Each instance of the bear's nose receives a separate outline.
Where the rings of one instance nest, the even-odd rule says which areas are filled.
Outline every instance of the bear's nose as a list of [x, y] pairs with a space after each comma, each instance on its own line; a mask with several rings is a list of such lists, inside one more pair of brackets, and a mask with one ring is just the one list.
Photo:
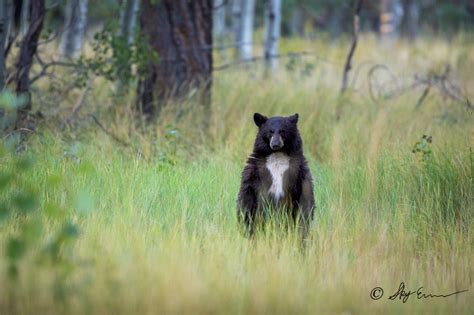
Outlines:
[[283, 139], [278, 135], [274, 135], [271, 137], [270, 144], [270, 148], [273, 150], [278, 150], [282, 148], [284, 143], [283, 144]]

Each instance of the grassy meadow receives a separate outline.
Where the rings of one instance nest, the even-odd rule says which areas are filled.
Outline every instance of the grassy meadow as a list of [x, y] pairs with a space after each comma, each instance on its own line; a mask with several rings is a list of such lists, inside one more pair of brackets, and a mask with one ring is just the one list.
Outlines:
[[[375, 37], [361, 36], [350, 75], [351, 86], [342, 99], [337, 98], [349, 40], [282, 40], [281, 52], [309, 50], [317, 55], [281, 59], [278, 72], [267, 78], [259, 63], [217, 71], [214, 76], [211, 115], [204, 115], [199, 108], [185, 102], [165, 108], [157, 122], [147, 125], [132, 118], [133, 97], [112, 98], [109, 84], [97, 78], [75, 124], [60, 131], [57, 127], [68, 115], [82, 91], [76, 91], [58, 103], [47, 103], [47, 79], [40, 84], [34, 100], [46, 117], [19, 155], [11, 150], [11, 138], [3, 138], [0, 159], [0, 314], [214, 314], [306, 314], [437, 313], [470, 314], [474, 311], [474, 212], [474, 113], [463, 104], [452, 100], [433, 88], [420, 106], [416, 106], [424, 88], [408, 89], [392, 99], [383, 95], [412, 83], [413, 77], [442, 72], [449, 63], [451, 78], [474, 100], [474, 42], [471, 35], [461, 35], [451, 39], [421, 39], [414, 42], [380, 43]], [[256, 130], [252, 118], [254, 111], [269, 115], [300, 114], [299, 127], [313, 176], [317, 210], [305, 253], [300, 250], [295, 232], [285, 233], [271, 225], [253, 241], [244, 238], [238, 229], [235, 206], [241, 171], [251, 150]], [[470, 291], [445, 298], [418, 299], [414, 294], [405, 302], [388, 299], [403, 281], [408, 291], [422, 287], [425, 294], [447, 294], [465, 289]], [[377, 301], [369, 297], [374, 287], [382, 287], [385, 295]], [[232, 56], [216, 53], [216, 67], [230, 61]], [[368, 77], [371, 68], [377, 64], [386, 65], [390, 71], [381, 70]], [[89, 113], [99, 118], [107, 133], [90, 119]], [[340, 103], [340, 119], [336, 120], [336, 106]], [[207, 121], [207, 131], [201, 125], [201, 120]]]

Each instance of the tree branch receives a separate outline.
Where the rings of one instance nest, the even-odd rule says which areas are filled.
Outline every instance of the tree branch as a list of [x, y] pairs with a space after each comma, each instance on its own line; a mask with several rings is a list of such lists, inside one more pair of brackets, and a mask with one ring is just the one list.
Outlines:
[[35, 56], [38, 62], [41, 66], [41, 71], [36, 75], [30, 79], [30, 84], [32, 84], [36, 81], [47, 75], [48, 75], [47, 71], [49, 68], [53, 68], [57, 66], [63, 67], [76, 68], [80, 68], [80, 65], [70, 62], [54, 61], [54, 60], [48, 63], [45, 63], [41, 58], [37, 52]]
[[92, 87], [93, 79], [94, 78], [90, 78], [87, 82], [86, 86], [81, 96], [78, 101], [74, 106], [70, 114], [66, 120], [61, 124], [61, 128], [63, 128], [65, 124], [69, 124], [72, 120], [78, 111], [82, 108], [85, 103], [85, 101]]
[[[315, 53], [314, 52], [306, 51], [301, 51], [299, 52], [290, 52], [271, 56], [271, 58], [285, 58], [290, 57], [309, 56], [313, 56], [320, 60], [330, 63], [335, 64], [337, 64], [334, 62], [321, 57]], [[236, 66], [252, 63], [265, 59], [265, 57], [263, 56], [256, 56], [249, 59], [239, 61], [225, 64], [214, 67], [213, 70], [214, 71], [224, 70], [231, 67]]]
[[97, 118], [97, 117], [91, 114], [90, 115], [90, 116], [97, 125], [98, 125], [101, 130], [109, 136], [120, 144], [126, 147], [130, 146], [131, 145], [127, 142], [119, 138], [111, 132], [106, 129], [100, 122]]
[[431, 88], [431, 84], [428, 84], [420, 97], [417, 102], [415, 109], [418, 109], [421, 105], [429, 93], [429, 92]]
[[353, 24], [352, 41], [350, 49], [346, 59], [346, 62], [344, 68], [343, 75], [340, 92], [341, 96], [346, 91], [348, 83], [348, 74], [352, 67], [352, 60], [355, 50], [357, 46], [359, 29], [360, 29], [360, 13], [363, 1], [364, 0], [355, 0], [353, 19]]

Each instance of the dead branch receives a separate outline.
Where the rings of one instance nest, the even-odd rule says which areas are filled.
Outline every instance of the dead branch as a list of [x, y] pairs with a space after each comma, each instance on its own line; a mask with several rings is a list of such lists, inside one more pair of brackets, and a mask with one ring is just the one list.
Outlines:
[[[260, 43], [256, 42], [247, 42], [241, 41], [239, 42], [235, 42], [230, 44], [216, 45], [202, 45], [198, 47], [198, 49], [203, 50], [222, 50], [231, 49], [245, 45], [252, 45], [257, 46], [261, 45]], [[191, 49], [186, 49], [189, 50], [193, 50]]]
[[[313, 52], [307, 51], [302, 51], [298, 52], [289, 52], [284, 54], [280, 54], [271, 56], [271, 58], [291, 58], [303, 56], [312, 56], [318, 59], [319, 60], [333, 64], [336, 64], [336, 62], [320, 57], [320, 56]], [[217, 66], [213, 68], [213, 72], [214, 71], [224, 70], [234, 66], [238, 66], [252, 63], [264, 60], [265, 56], [256, 56], [249, 59], [233, 62]]]
[[38, 53], [34, 55], [36, 56], [35, 57], [41, 67], [41, 69], [39, 73], [30, 79], [30, 84], [32, 84], [38, 80], [44, 77], [49, 75], [48, 70], [49, 68], [62, 67], [74, 68], [76, 69], [80, 68], [80, 65], [70, 62], [57, 61], [53, 60], [47, 63], [44, 62], [41, 58]]
[[[369, 94], [373, 102], [377, 102], [378, 98], [392, 98], [399, 95], [400, 88], [398, 86], [398, 80], [394, 73], [384, 64], [376, 64], [370, 68], [367, 74], [367, 79], [369, 87]], [[397, 88], [391, 90], [387, 92], [382, 96], [382, 92], [377, 90], [377, 98], [375, 95], [375, 90], [373, 82], [374, 82], [373, 77], [375, 73], [380, 71], [385, 71], [390, 77], [392, 81], [396, 83]]]
[[357, 66], [354, 71], [354, 75], [353, 75], [351, 80], [349, 84], [352, 88], [354, 88], [361, 72], [362, 72], [362, 69], [367, 66], [373, 65], [375, 63], [371, 60], [364, 60], [366, 61], [359, 62]]
[[38, 42], [37, 46], [44, 45], [54, 41], [55, 40], [59, 37], [60, 32], [58, 31], [55, 32], [51, 34], [53, 35], [51, 36], [50, 37]]
[[428, 84], [420, 97], [417, 102], [415, 109], [418, 109], [420, 107], [427, 96], [428, 95], [431, 88], [431, 84]]
[[97, 118], [97, 117], [92, 114], [90, 114], [90, 116], [93, 120], [99, 127], [103, 132], [109, 136], [114, 140], [120, 144], [126, 147], [130, 146], [130, 143], [127, 142], [121, 139], [105, 128], [100, 122]]
[[17, 38], [18, 34], [17, 32], [12, 32], [12, 33], [9, 38], [5, 48], [5, 52], [4, 53], [6, 58], [8, 56], [10, 51], [13, 44]]
[[400, 96], [409, 91], [414, 90], [420, 87], [423, 87], [423, 91], [418, 100], [415, 106], [415, 109], [420, 108], [429, 93], [434, 89], [436, 90], [444, 97], [465, 105], [469, 110], [474, 110], [474, 107], [466, 95], [450, 75], [451, 69], [449, 65], [446, 66], [444, 71], [440, 74], [433, 71], [428, 72], [428, 74], [423, 76], [416, 74], [413, 80], [410, 84], [393, 89], [387, 92], [378, 91], [374, 88], [373, 77], [376, 72], [382, 70], [387, 72], [391, 77], [393, 81], [397, 81], [396, 77], [385, 64], [377, 64], [370, 69], [367, 75], [369, 86], [369, 93], [372, 101], [376, 102], [380, 99], [392, 99]]
[[352, 60], [356, 47], [357, 47], [358, 37], [360, 26], [360, 13], [363, 1], [364, 0], [355, 0], [353, 19], [353, 24], [352, 41], [350, 49], [346, 59], [346, 62], [344, 68], [343, 75], [340, 92], [341, 96], [346, 91], [348, 83], [348, 74], [352, 67]]
[[451, 71], [451, 67], [447, 65], [443, 73], [439, 74], [432, 71], [425, 76], [420, 76], [416, 75], [414, 81], [414, 85], [421, 85], [425, 86], [425, 89], [417, 104], [415, 108], [419, 108], [422, 102], [432, 87], [439, 91], [444, 97], [465, 105], [469, 110], [474, 110], [474, 107], [471, 102], [468, 98], [466, 94], [453, 80], [450, 76]]
[[81, 96], [77, 102], [74, 106], [70, 114], [66, 120], [61, 124], [61, 130], [66, 124], [70, 124], [70, 123], [74, 118], [77, 113], [83, 106], [91, 89], [93, 81], [93, 78], [90, 78], [87, 82], [83, 92]]

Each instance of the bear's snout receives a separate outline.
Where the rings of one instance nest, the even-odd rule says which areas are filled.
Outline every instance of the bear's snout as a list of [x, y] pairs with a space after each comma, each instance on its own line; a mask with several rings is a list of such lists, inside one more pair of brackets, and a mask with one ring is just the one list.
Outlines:
[[271, 137], [270, 142], [270, 148], [273, 150], [279, 150], [284, 146], [284, 142], [282, 138], [279, 134], [275, 134]]

